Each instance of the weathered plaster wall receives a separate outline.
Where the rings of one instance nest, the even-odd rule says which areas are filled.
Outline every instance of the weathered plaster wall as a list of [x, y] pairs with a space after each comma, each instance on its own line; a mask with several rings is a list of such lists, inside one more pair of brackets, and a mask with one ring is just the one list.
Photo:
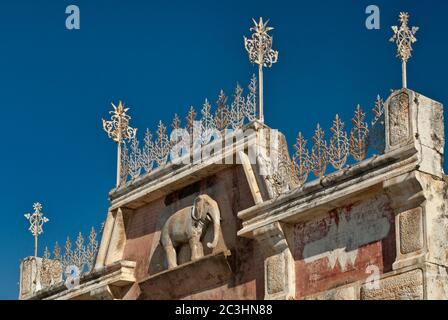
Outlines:
[[394, 216], [388, 197], [384, 194], [379, 194], [328, 212], [325, 216], [320, 216], [313, 220], [297, 224], [294, 228], [294, 247], [293, 252], [295, 261], [296, 277], [296, 298], [298, 299], [353, 282], [365, 279], [371, 275], [371, 265], [376, 266], [381, 274], [392, 270], [392, 264], [395, 259], [395, 239]]
[[[134, 211], [128, 218], [126, 222], [126, 245], [124, 250], [123, 259], [136, 262], [135, 274], [137, 281], [149, 275], [154, 275], [167, 269], [167, 264], [164, 250], [159, 241], [161, 229], [168, 218], [179, 209], [192, 205], [194, 198], [200, 194], [206, 194], [216, 200], [219, 206], [221, 214], [221, 234], [216, 248], [210, 250], [205, 244], [213, 238], [213, 227], [208, 228], [203, 240], [204, 256], [226, 250], [231, 250], [230, 262], [234, 274], [228, 283], [224, 283], [220, 286], [184, 297], [186, 299], [203, 299], [207, 298], [216, 299], [254, 299], [263, 297], [263, 257], [258, 251], [256, 241], [237, 237], [236, 235], [241, 223], [236, 217], [238, 212], [253, 205], [253, 201], [241, 167], [234, 166], [227, 169], [187, 187], [168, 195]], [[178, 249], [178, 265], [190, 261], [190, 250], [187, 244]], [[134, 290], [134, 296], [139, 290]], [[129, 299], [134, 298], [128, 295]]]

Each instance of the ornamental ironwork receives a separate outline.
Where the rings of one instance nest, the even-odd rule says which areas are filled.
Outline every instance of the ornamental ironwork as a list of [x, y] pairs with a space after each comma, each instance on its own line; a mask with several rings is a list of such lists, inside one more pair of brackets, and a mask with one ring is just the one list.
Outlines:
[[39, 235], [43, 233], [43, 224], [49, 221], [49, 219], [43, 215], [44, 214], [40, 211], [42, 210], [42, 205], [38, 202], [37, 202], [33, 204], [34, 213], [28, 213], [24, 215], [27, 220], [29, 221], [30, 225], [28, 230], [29, 230], [34, 237], [34, 256], [37, 257], [38, 245], [38, 239]]
[[267, 33], [275, 28], [273, 28], [268, 26], [269, 20], [264, 22], [261, 16], [258, 23], [253, 19], [254, 26], [249, 29], [252, 31], [251, 39], [244, 37], [244, 45], [249, 57], [249, 61], [253, 64], [257, 64], [259, 73], [258, 75], [259, 81], [259, 120], [264, 123], [263, 98], [263, 67], [269, 68], [278, 61], [278, 51], [272, 50], [273, 40], [272, 36]]
[[403, 88], [407, 88], [407, 75], [406, 66], [409, 59], [411, 58], [413, 49], [412, 48], [412, 44], [418, 40], [415, 36], [420, 27], [411, 27], [410, 29], [408, 25], [409, 21], [409, 14], [406, 12], [401, 12], [399, 15], [400, 26], [392, 26], [393, 33], [394, 33], [390, 40], [390, 41], [395, 43], [397, 47], [397, 56], [402, 62], [402, 82]]

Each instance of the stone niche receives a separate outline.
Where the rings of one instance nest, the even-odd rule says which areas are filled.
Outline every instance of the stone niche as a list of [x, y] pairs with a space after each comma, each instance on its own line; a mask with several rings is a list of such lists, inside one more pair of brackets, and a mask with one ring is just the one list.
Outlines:
[[[263, 259], [258, 255], [255, 241], [237, 237], [239, 222], [236, 217], [237, 212], [254, 204], [241, 166], [229, 166], [222, 170], [152, 201], [145, 205], [126, 211], [124, 219], [125, 241], [118, 258], [136, 262], [135, 274], [139, 290], [134, 290], [135, 294], [127, 299], [189, 299], [206, 292], [211, 299], [253, 299], [262, 298], [263, 290], [263, 274], [258, 266], [263, 264]], [[162, 229], [169, 217], [180, 210], [191, 206], [198, 195], [207, 195], [217, 202], [221, 217], [221, 225], [216, 248], [206, 247], [214, 239], [214, 230], [212, 221], [204, 231], [202, 242], [204, 256], [196, 261], [191, 261], [191, 252], [189, 243], [177, 246], [177, 267], [168, 268], [166, 253], [161, 243]]]

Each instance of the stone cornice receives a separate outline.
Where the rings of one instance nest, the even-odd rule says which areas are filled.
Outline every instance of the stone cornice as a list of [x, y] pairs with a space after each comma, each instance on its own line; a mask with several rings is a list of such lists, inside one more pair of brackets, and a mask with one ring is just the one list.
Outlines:
[[[183, 164], [169, 164], [164, 167], [159, 168], [150, 173], [129, 182], [124, 186], [113, 190], [108, 194], [111, 201], [111, 206], [110, 210], [114, 210], [120, 207], [127, 207], [133, 209], [140, 207], [154, 200], [218, 172], [224, 168], [228, 168], [235, 165], [235, 160], [230, 164], [225, 164], [225, 160], [231, 157], [235, 157], [238, 151], [245, 150], [250, 146], [257, 144], [257, 130], [267, 127], [257, 122], [253, 122], [242, 128], [243, 131], [247, 129], [254, 129], [252, 133], [244, 137], [244, 140], [235, 142], [232, 145], [222, 149], [222, 153], [203, 161], [197, 163]], [[206, 146], [211, 149], [217, 146], [223, 145], [225, 140], [232, 139], [236, 135], [228, 135], [222, 140]]]
[[333, 209], [342, 204], [348, 199], [355, 201], [363, 197], [368, 192], [376, 192], [382, 189], [384, 182], [397, 176], [417, 170], [418, 156], [417, 151], [414, 146], [410, 145], [379, 156], [372, 157], [346, 169], [335, 172], [322, 179], [307, 183], [303, 188], [294, 190], [279, 197], [262, 203], [242, 211], [238, 213], [238, 217], [243, 220], [243, 228], [238, 231], [238, 235], [252, 238], [255, 230], [277, 221], [293, 223], [307, 219], [313, 216]]

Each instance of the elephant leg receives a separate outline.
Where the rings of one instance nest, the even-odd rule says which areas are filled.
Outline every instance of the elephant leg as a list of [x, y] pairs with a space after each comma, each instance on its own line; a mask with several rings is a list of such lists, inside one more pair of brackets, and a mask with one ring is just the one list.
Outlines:
[[177, 267], [177, 256], [176, 251], [172, 244], [165, 246], [165, 248], [167, 259], [168, 265], [168, 269], [173, 269], [171, 268]]
[[191, 251], [191, 260], [194, 261], [199, 259], [203, 257], [204, 256], [202, 242], [201, 244], [200, 237], [201, 236], [193, 236], [190, 240], [189, 242]]

